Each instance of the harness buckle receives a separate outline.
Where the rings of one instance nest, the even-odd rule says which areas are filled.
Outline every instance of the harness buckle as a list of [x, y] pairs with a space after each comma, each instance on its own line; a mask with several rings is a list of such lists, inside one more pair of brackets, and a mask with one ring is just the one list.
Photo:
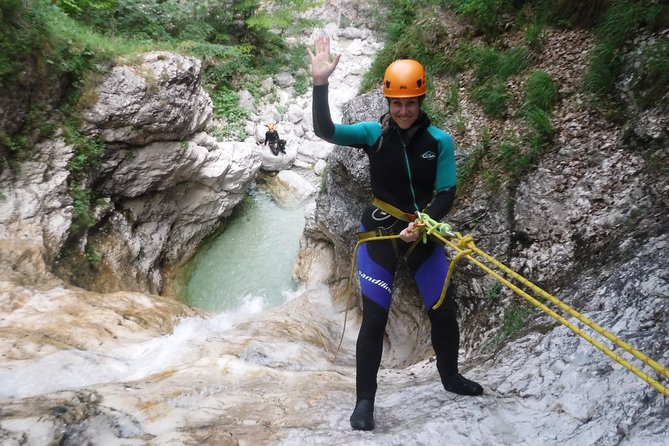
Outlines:
[[382, 227], [380, 227], [375, 229], [376, 236], [383, 236], [392, 235], [392, 231], [389, 231]]

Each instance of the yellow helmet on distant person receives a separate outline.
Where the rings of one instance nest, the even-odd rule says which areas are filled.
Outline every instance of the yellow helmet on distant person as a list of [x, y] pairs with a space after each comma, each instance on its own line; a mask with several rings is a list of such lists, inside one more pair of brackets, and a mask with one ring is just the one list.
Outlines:
[[385, 72], [383, 83], [383, 94], [389, 98], [405, 98], [423, 96], [427, 90], [425, 69], [418, 61], [410, 59], [401, 59], [395, 61], [388, 66]]
[[265, 126], [271, 131], [275, 130], [276, 124], [274, 123], [270, 123]]

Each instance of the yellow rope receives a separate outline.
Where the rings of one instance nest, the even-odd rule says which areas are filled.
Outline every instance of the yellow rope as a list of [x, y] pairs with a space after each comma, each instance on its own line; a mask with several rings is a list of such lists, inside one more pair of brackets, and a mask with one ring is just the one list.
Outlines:
[[443, 286], [441, 295], [437, 302], [433, 305], [432, 309], [435, 310], [439, 308], [442, 304], [445, 298], [448, 287], [457, 263], [460, 259], [474, 252], [470, 249], [466, 249], [456, 254], [451, 261], [449, 267], [448, 273]]
[[[423, 228], [423, 242], [429, 234], [456, 252], [449, 266], [449, 270], [439, 299], [432, 308], [437, 310], [442, 304], [456, 265], [462, 258], [466, 258], [475, 265], [526, 300], [549, 315], [639, 377], [665, 396], [669, 396], [669, 389], [651, 376], [637, 368], [628, 361], [539, 301], [475, 258], [474, 254], [478, 255], [497, 268], [552, 303], [656, 371], [665, 378], [669, 378], [669, 370], [665, 367], [631, 345], [612, 334], [547, 292], [475, 246], [472, 236], [463, 236], [458, 232], [453, 232], [450, 225], [434, 221], [426, 214], [418, 214], [420, 223]], [[358, 249], [362, 243], [377, 240], [398, 239], [399, 235], [373, 236], [357, 242], [354, 249], [348, 289], [348, 296], [341, 339], [334, 355], [333, 362], [335, 361], [343, 341], [352, 291], [352, 286]]]
[[509, 288], [586, 340], [645, 381], [665, 396], [669, 396], [669, 389], [648, 375], [637, 368], [605, 346], [537, 300], [474, 258], [463, 250], [462, 245], [466, 246], [467, 249], [479, 255], [492, 264], [537, 293], [542, 297], [550, 301], [592, 329], [649, 366], [665, 377], [669, 379], [669, 370], [632, 346], [601, 327], [586, 317], [506, 266], [475, 246], [470, 236], [463, 237], [458, 233], [454, 233], [454, 238], [458, 239], [458, 243], [454, 243], [439, 234], [431, 234], [436, 238], [460, 253], [474, 264]]

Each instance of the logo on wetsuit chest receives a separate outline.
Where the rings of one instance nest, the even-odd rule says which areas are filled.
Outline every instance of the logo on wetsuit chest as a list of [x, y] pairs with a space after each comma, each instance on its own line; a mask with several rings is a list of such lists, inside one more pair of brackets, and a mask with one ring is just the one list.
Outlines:
[[436, 154], [435, 153], [431, 151], [427, 151], [420, 155], [421, 158], [428, 160], [432, 160], [436, 158]]

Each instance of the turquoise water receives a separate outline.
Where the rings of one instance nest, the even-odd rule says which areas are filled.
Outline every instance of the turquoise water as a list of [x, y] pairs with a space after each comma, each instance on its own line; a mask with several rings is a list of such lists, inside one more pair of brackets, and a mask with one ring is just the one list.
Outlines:
[[276, 306], [288, 300], [291, 291], [295, 290], [296, 284], [292, 278], [292, 271], [299, 249], [299, 240], [304, 228], [304, 207], [286, 209], [278, 206], [266, 192], [255, 190], [236, 208], [225, 229], [211, 245], [197, 255], [192, 266], [192, 272], [186, 286], [184, 300], [192, 306], [216, 312], [235, 311], [253, 302], [264, 309]]

